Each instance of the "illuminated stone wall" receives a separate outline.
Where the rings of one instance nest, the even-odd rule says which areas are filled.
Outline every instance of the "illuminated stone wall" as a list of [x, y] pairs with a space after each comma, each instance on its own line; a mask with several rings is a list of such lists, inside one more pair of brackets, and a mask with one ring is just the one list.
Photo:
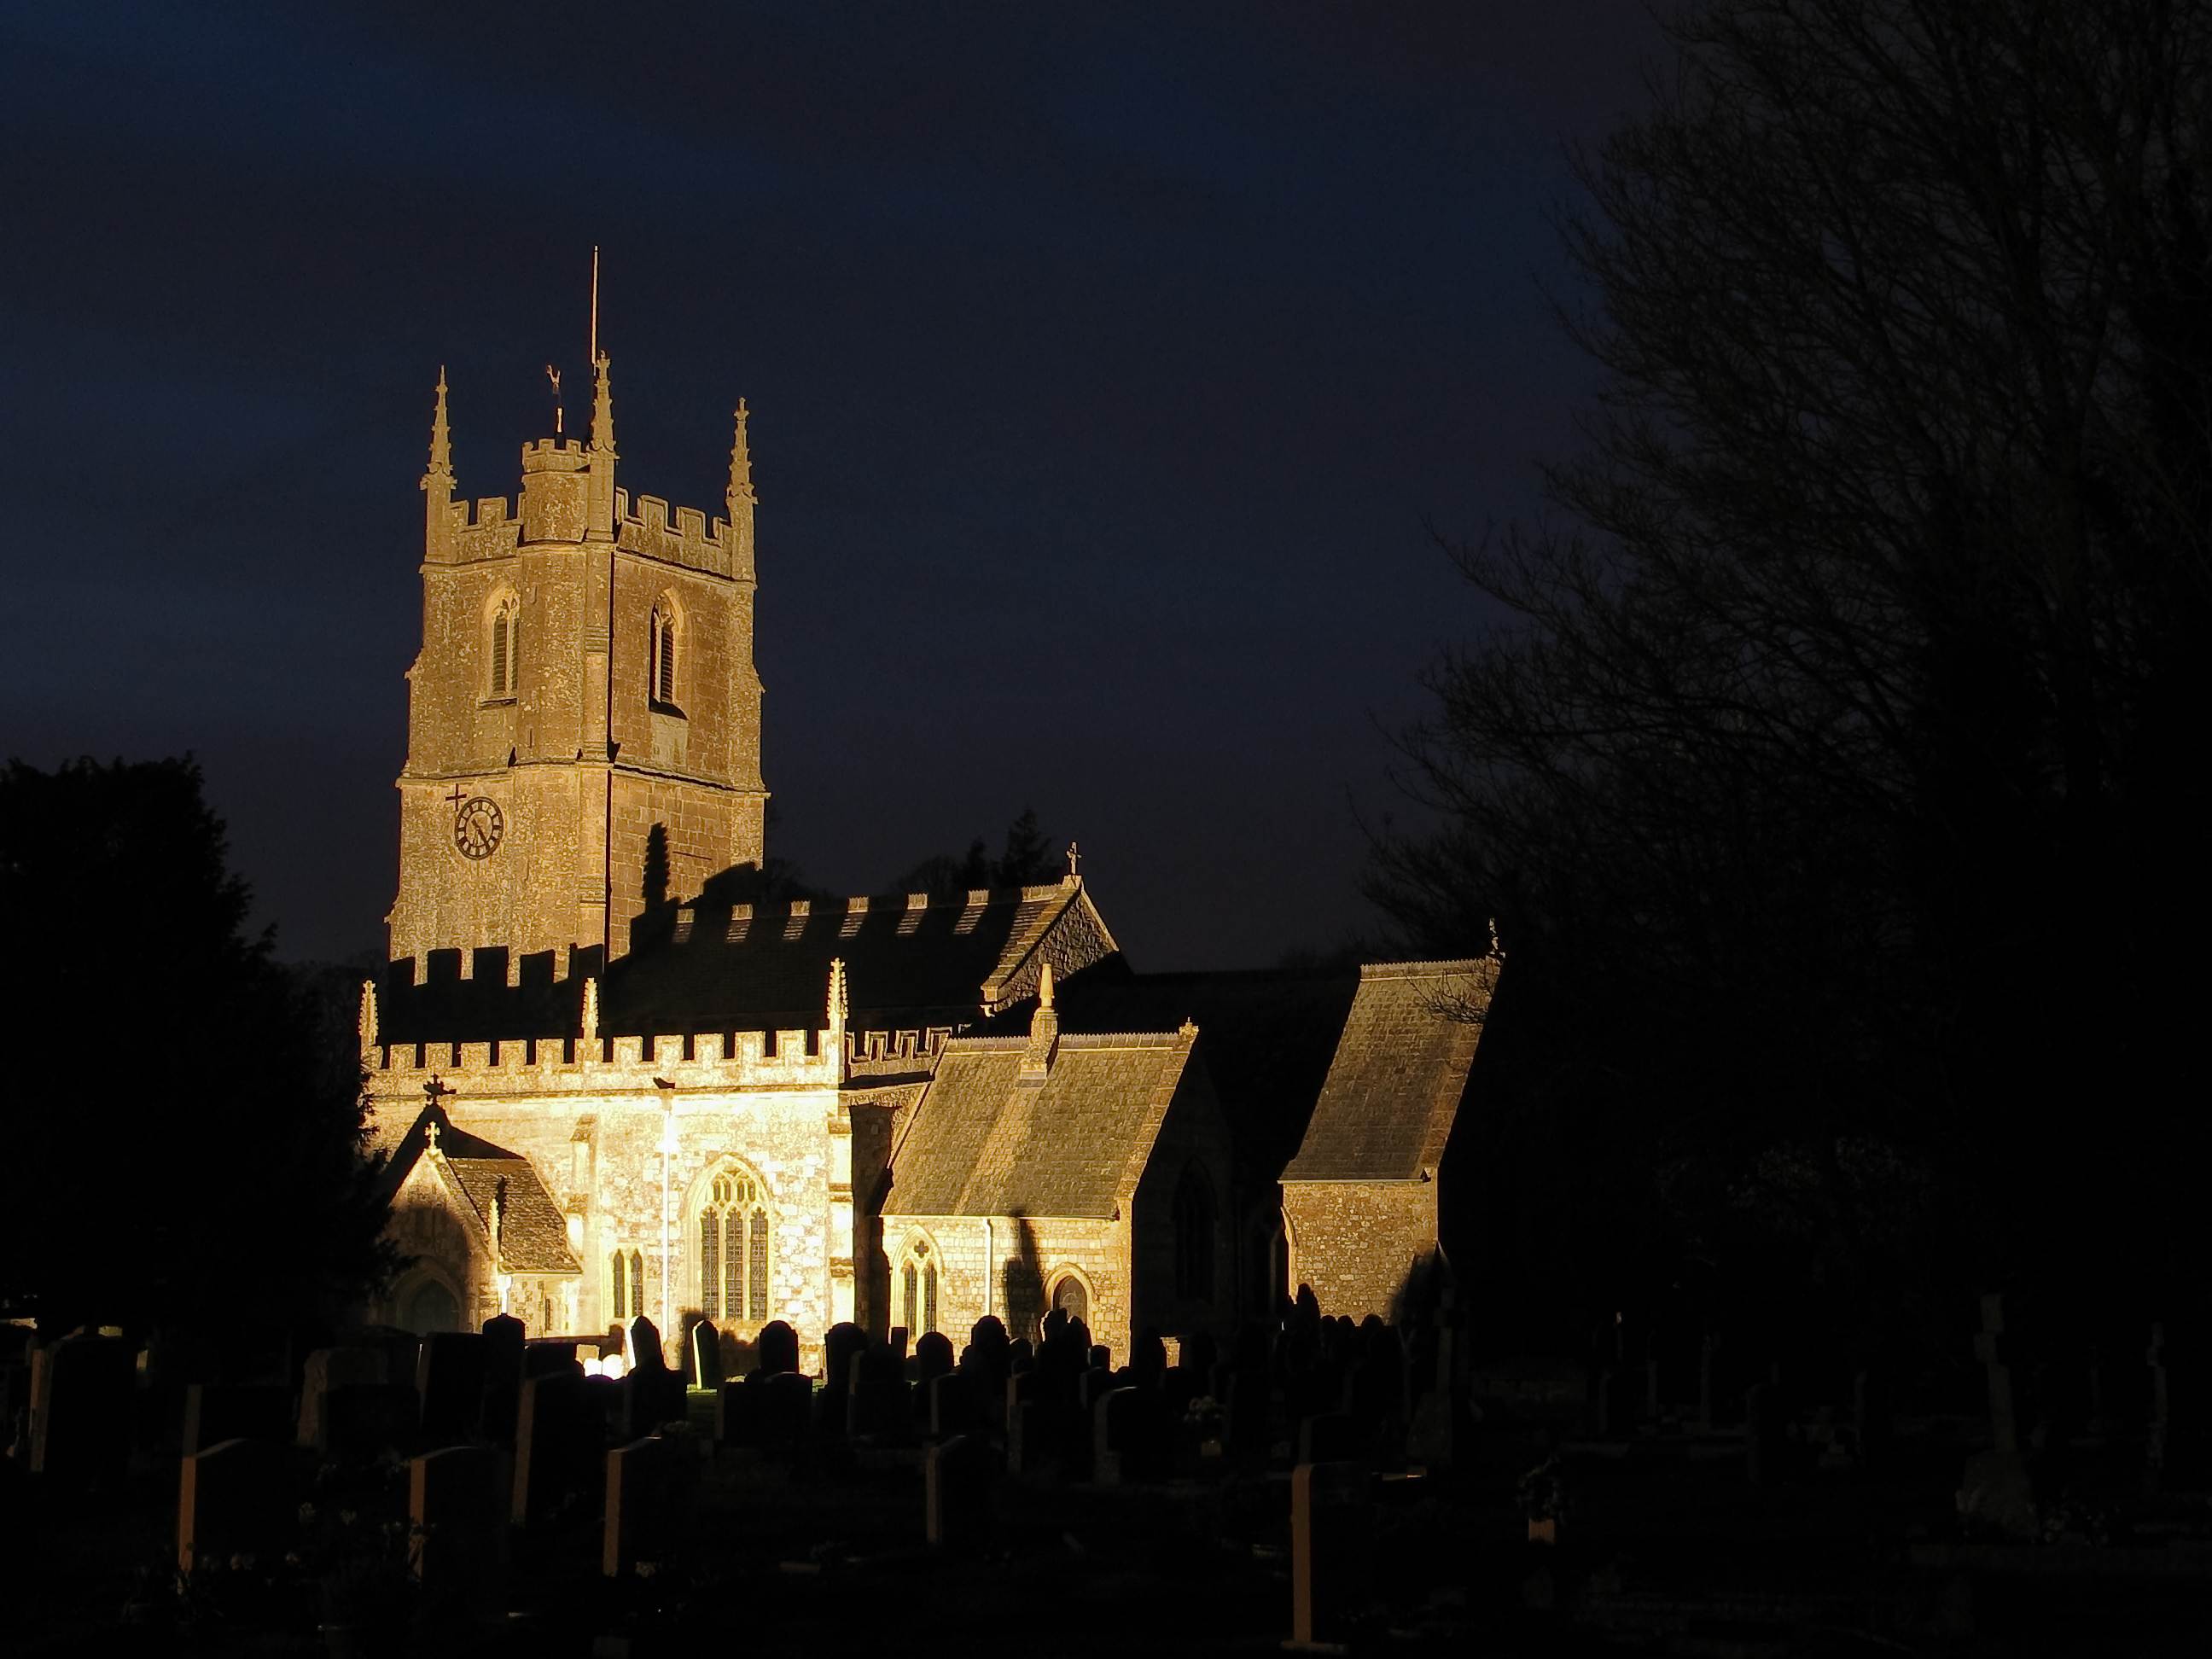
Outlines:
[[[645, 1311], [659, 1325], [672, 1308], [672, 1328], [700, 1303], [695, 1217], [702, 1184], [730, 1157], [758, 1178], [770, 1202], [770, 1314], [793, 1325], [811, 1367], [829, 1325], [854, 1316], [849, 1119], [839, 1095], [842, 1039], [830, 1032], [741, 1033], [728, 1054], [713, 1034], [695, 1039], [693, 1059], [682, 1058], [682, 1039], [659, 1039], [648, 1054], [639, 1040], [550, 1042], [528, 1045], [444, 1044], [372, 1046], [366, 1052], [372, 1103], [395, 1127], [419, 1115], [431, 1077], [453, 1091], [441, 1101], [453, 1126], [526, 1158], [568, 1218], [571, 1248], [585, 1268], [577, 1292], [574, 1331], [602, 1331], [613, 1319], [610, 1255], [636, 1249], [645, 1267]], [[663, 1302], [661, 1137], [672, 1123], [674, 1150], [668, 1158], [669, 1257], [673, 1295]]]
[[[548, 440], [523, 447], [519, 507], [495, 496], [471, 504], [453, 500], [441, 392], [427, 489], [422, 651], [408, 672], [410, 712], [398, 893], [388, 919], [392, 959], [414, 961], [421, 981], [429, 951], [504, 946], [511, 982], [527, 956], [547, 954], [558, 977], [579, 946], [620, 955], [648, 897], [648, 854], [657, 826], [666, 845], [665, 886], [651, 896], [691, 897], [718, 872], [763, 858], [765, 795], [760, 769], [761, 686], [753, 665], [752, 497], [741, 428], [725, 520], [616, 489], [611, 407], [603, 380], [591, 441]], [[678, 620], [673, 699], [655, 703], [650, 680], [650, 618], [665, 604]], [[457, 811], [478, 797], [498, 808], [501, 836], [486, 856], [470, 858], [455, 842]], [[514, 684], [495, 684], [494, 618], [508, 601], [519, 608]]]
[[1289, 1225], [1291, 1283], [1311, 1285], [1324, 1315], [1362, 1317], [1371, 1312], [1389, 1319], [1416, 1259], [1425, 1259], [1436, 1250], [1437, 1239], [1437, 1188], [1432, 1180], [1284, 1182], [1284, 1210]]

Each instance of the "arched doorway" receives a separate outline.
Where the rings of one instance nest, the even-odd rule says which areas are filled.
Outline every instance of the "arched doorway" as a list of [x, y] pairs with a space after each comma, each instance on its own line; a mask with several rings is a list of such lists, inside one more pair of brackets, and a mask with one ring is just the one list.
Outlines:
[[438, 1279], [424, 1275], [410, 1286], [404, 1287], [398, 1301], [398, 1324], [417, 1336], [460, 1328], [459, 1306], [452, 1291]]

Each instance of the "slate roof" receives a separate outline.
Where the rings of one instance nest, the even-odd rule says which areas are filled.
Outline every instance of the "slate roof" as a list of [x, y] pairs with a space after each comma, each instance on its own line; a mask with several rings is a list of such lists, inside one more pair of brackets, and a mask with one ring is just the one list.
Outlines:
[[[1239, 1165], [1247, 1179], [1272, 1184], [1297, 1151], [1330, 1066], [1360, 981], [1357, 969], [1317, 971], [1278, 969], [1137, 975], [1100, 968], [1060, 983], [1057, 999], [1063, 1031], [1170, 1030], [1188, 1018], [1205, 1033], [1202, 1060], [1229, 1122]], [[986, 1033], [1027, 1033], [1032, 1005], [1024, 1003], [980, 1027]]]
[[1364, 965], [1350, 1012], [1303, 1140], [1282, 1177], [1285, 1182], [1407, 1180], [1437, 1166], [1463, 1094], [1481, 1033], [1481, 1024], [1455, 1013], [1486, 1011], [1500, 964], [1496, 959]]
[[[575, 1274], [581, 1269], [568, 1246], [565, 1216], [527, 1158], [451, 1125], [439, 1114], [438, 1170], [465, 1212], [472, 1216], [480, 1244], [489, 1255], [494, 1199], [500, 1201], [501, 1218], [499, 1255], [507, 1271], [526, 1273]], [[387, 1191], [395, 1192], [428, 1152], [427, 1125], [434, 1109], [425, 1108], [398, 1140], [383, 1174]]]
[[1176, 1091], [1191, 1066], [1194, 1030], [1158, 1034], [1063, 1035], [1048, 1076], [1038, 1081], [1020, 1076], [1028, 1041], [1019, 1037], [955, 1038], [949, 1043], [897, 1148], [884, 1213], [896, 1216], [1023, 1215], [1108, 1218], [1134, 1188]]
[[[1118, 949], [1083, 884], [1066, 881], [1044, 886], [974, 891], [961, 898], [931, 902], [918, 895], [770, 905], [735, 905], [702, 899], [672, 911], [659, 934], [640, 939], [606, 970], [599, 992], [602, 1036], [822, 1027], [831, 959], [845, 961], [851, 1001], [848, 1027], [859, 1030], [967, 1025], [1029, 992], [1047, 939], [1054, 936], [1055, 971], [1065, 972], [1114, 956]], [[574, 1035], [579, 1024], [580, 983], [504, 985], [471, 979], [389, 988], [380, 993], [381, 1027], [386, 1042], [455, 1041]]]

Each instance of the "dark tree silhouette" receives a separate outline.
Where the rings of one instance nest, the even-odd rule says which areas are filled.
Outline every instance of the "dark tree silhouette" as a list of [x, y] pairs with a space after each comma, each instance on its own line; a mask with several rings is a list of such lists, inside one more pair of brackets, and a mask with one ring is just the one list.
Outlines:
[[1583, 453], [1544, 472], [1560, 518], [1455, 550], [1493, 623], [1430, 673], [1437, 711], [1406, 740], [1408, 783], [1443, 827], [1382, 842], [1373, 891], [1417, 947], [1470, 949], [1497, 914], [1516, 963], [1526, 1109], [1587, 1152], [1619, 1249], [1576, 1272], [1620, 1275], [1651, 1233], [1832, 1296], [1845, 1320], [1907, 1304], [1918, 1288], [2023, 1277], [2079, 1290], [2090, 1281], [2172, 1295], [2201, 1248], [2203, 1133], [2156, 1080], [2180, 1059], [2188, 957], [2208, 910], [2197, 831], [2208, 793], [2191, 729], [2207, 702], [2212, 477], [2212, 6], [2139, 0], [1927, 6], [1907, 0], [1722, 0], [1672, 25], [1676, 61], [1652, 79], [1653, 109], [1581, 164], [1589, 204], [1564, 230], [1594, 305], [1567, 320], [1606, 374]]
[[247, 937], [248, 890], [227, 867], [223, 828], [203, 802], [198, 769], [188, 760], [103, 765], [82, 760], [49, 774], [14, 762], [0, 775], [0, 910], [13, 930], [0, 988], [21, 1037], [7, 1068], [9, 1149], [0, 1163], [0, 1302], [58, 1330], [88, 1321], [204, 1329], [247, 1313], [310, 1323], [333, 1315], [391, 1265], [379, 1238], [385, 1214], [362, 1149], [362, 1091], [356, 1045], [337, 1062], [315, 990], [274, 966], [270, 936]]
[[974, 838], [963, 856], [938, 854], [916, 863], [887, 886], [886, 892], [925, 892], [935, 898], [952, 898], [974, 890], [1042, 884], [1058, 879], [1066, 868], [1039, 826], [1034, 808], [1025, 807], [1006, 829], [1000, 855], [993, 860], [982, 836]]

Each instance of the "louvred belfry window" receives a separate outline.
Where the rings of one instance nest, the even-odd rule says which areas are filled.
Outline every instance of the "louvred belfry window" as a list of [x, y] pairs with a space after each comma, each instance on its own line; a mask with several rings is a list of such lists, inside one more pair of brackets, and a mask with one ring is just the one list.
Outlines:
[[699, 1213], [699, 1296], [703, 1312], [719, 1322], [756, 1325], [769, 1320], [769, 1220], [763, 1187], [754, 1177], [737, 1171], [718, 1173], [710, 1182]]
[[672, 608], [665, 602], [654, 606], [650, 624], [650, 657], [651, 696], [655, 702], [672, 706], [675, 703], [677, 641], [676, 621]]
[[489, 644], [489, 668], [486, 696], [493, 700], [514, 697], [519, 677], [519, 602], [508, 598], [497, 606], [492, 618]]

